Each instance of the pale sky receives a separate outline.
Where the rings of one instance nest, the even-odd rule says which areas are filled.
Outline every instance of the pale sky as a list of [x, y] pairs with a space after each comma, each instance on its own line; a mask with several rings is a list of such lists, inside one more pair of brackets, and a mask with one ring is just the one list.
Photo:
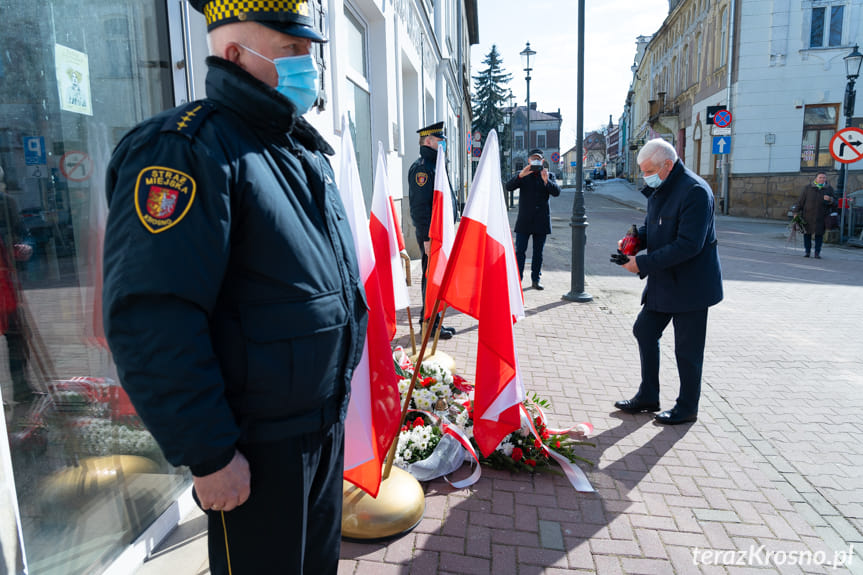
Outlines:
[[[513, 74], [509, 87], [514, 95], [514, 103], [525, 105], [526, 87], [524, 67], [520, 54], [527, 41], [537, 54], [531, 62], [530, 102], [538, 102], [538, 110], [546, 112], [560, 110], [563, 117], [561, 132], [561, 153], [574, 146], [576, 141], [578, 14], [578, 0], [536, 0], [525, 2], [510, 0], [479, 0], [479, 44], [471, 48], [471, 77], [485, 67], [482, 62], [493, 44], [497, 45], [505, 71]], [[632, 75], [630, 69], [634, 61], [637, 35], [649, 36], [658, 30], [668, 12], [668, 0], [586, 0], [585, 29], [584, 130], [588, 132], [607, 124], [611, 113], [616, 124], [622, 112]]]

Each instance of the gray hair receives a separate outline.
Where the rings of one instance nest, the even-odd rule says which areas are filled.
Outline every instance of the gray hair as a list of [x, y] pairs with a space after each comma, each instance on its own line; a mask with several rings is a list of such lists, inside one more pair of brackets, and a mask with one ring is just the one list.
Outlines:
[[637, 163], [640, 165], [648, 160], [653, 166], [658, 167], [666, 160], [671, 160], [672, 164], [676, 162], [678, 158], [677, 152], [673, 146], [663, 139], [659, 138], [655, 138], [647, 142], [640, 150], [637, 157]]

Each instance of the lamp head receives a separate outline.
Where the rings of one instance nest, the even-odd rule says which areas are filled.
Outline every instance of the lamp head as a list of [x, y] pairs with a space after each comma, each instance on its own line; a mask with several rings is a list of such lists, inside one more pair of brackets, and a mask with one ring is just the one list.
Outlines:
[[531, 59], [536, 55], [536, 51], [532, 50], [528, 41], [526, 47], [520, 54], [523, 62], [525, 66], [525, 71], [529, 72], [531, 69], [530, 65], [531, 63]]
[[855, 45], [854, 49], [851, 54], [847, 55], [843, 59], [845, 63], [846, 71], [846, 75], [849, 80], [855, 79], [859, 77], [861, 66], [863, 63], [863, 54], [860, 53], [858, 49], [858, 45]]

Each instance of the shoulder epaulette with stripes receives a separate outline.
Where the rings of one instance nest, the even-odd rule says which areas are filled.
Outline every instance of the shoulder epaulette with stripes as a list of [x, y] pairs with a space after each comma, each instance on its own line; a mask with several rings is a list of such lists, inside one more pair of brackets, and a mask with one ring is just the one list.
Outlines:
[[178, 132], [192, 139], [208, 115], [215, 109], [212, 103], [205, 100], [197, 100], [186, 104], [176, 109], [175, 113], [170, 116], [163, 125], [161, 131], [164, 132]]

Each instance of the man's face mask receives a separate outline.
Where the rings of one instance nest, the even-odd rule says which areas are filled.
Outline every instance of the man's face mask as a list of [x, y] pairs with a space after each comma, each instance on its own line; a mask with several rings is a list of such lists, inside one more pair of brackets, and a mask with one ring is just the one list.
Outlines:
[[304, 114], [310, 110], [317, 99], [318, 94], [319, 78], [317, 67], [311, 53], [299, 56], [271, 59], [244, 45], [239, 45], [251, 53], [273, 64], [278, 74], [278, 84], [275, 88], [296, 106], [298, 115]]
[[648, 176], [644, 176], [644, 180], [646, 185], [652, 188], [657, 188], [663, 181], [658, 174], [659, 173], [655, 173]]

